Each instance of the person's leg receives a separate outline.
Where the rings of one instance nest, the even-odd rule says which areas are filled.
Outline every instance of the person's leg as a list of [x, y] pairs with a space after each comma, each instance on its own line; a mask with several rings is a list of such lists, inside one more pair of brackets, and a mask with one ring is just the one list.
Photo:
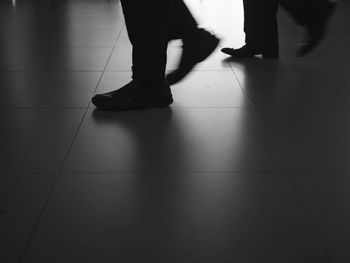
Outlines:
[[105, 110], [126, 110], [143, 108], [162, 107], [166, 106], [172, 103], [172, 98], [169, 84], [165, 80], [166, 61], [168, 38], [172, 16], [172, 5], [175, 0], [154, 0], [150, 1], [130, 0], [121, 0], [124, 15], [128, 34], [132, 45], [132, 82], [117, 90], [102, 94], [95, 95], [92, 100], [93, 104], [99, 108]]
[[237, 49], [227, 48], [222, 49], [222, 52], [238, 58], [251, 57], [258, 54], [262, 54], [266, 58], [277, 58], [279, 49], [278, 46], [278, 32], [276, 15], [278, 10], [278, 4], [276, 0], [243, 0], [244, 14], [245, 45], [241, 48]]
[[164, 81], [166, 62], [166, 56], [169, 30], [172, 19], [172, 8], [173, 0], [154, 0], [150, 1], [128, 0], [121, 0], [121, 2], [125, 19], [128, 35], [133, 48], [132, 55], [132, 63], [133, 79], [138, 82], [142, 83], [151, 84], [163, 83]]
[[197, 22], [186, 5], [183, 1], [184, 0], [174, 0], [172, 8], [172, 19], [170, 25], [170, 30], [168, 39], [171, 40], [180, 39], [184, 39], [193, 38], [193, 36], [198, 30], [198, 24]]
[[173, 17], [171, 25], [171, 31], [169, 36], [169, 40], [174, 39], [181, 39], [183, 43], [183, 50], [178, 68], [166, 76], [168, 81], [171, 85], [180, 81], [189, 74], [196, 64], [204, 60], [215, 50], [219, 43], [219, 39], [207, 31], [203, 29], [198, 28], [197, 22], [196, 22], [183, 0], [174, 0], [173, 5]]
[[306, 34], [302, 44], [298, 51], [298, 55], [301, 56], [305, 55], [309, 53], [318, 45], [325, 35], [328, 23], [328, 20], [333, 13], [337, 2], [336, 0], [310, 0], [306, 1], [302, 0], [280, 0], [280, 5], [294, 18], [297, 23], [306, 29]]
[[245, 39], [245, 43], [248, 45], [254, 45], [258, 44], [261, 40], [260, 30], [262, 17], [263, 17], [262, 8], [262, 0], [243, 0], [244, 16], [244, 25]]
[[261, 27], [258, 27], [260, 33], [257, 33], [258, 36], [260, 40], [259, 44], [265, 48], [274, 47], [278, 47], [278, 32], [277, 17], [276, 17], [278, 9], [278, 4], [277, 0], [258, 0], [263, 2], [261, 5], [261, 11], [260, 20], [256, 22], [258, 22], [260, 26]]

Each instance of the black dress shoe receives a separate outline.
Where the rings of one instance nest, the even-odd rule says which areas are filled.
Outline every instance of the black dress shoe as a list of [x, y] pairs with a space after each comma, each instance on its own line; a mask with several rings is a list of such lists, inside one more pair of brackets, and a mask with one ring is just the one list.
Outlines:
[[306, 34], [303, 41], [299, 46], [300, 46], [297, 52], [297, 56], [304, 56], [308, 54], [316, 48], [320, 43], [323, 39], [326, 33], [328, 25], [329, 19], [333, 14], [336, 7], [337, 2], [331, 1], [324, 1], [320, 8], [320, 13], [321, 18], [306, 26]]
[[119, 89], [109, 92], [103, 94], [99, 94], [95, 95], [92, 99], [92, 103], [99, 109], [104, 110], [112, 110], [117, 111], [130, 110], [151, 108], [166, 107], [171, 104], [173, 100], [169, 84], [165, 82], [162, 86], [154, 87], [148, 87], [138, 84], [132, 81]]
[[215, 36], [203, 29], [199, 29], [195, 36], [191, 39], [183, 40], [183, 50], [178, 68], [172, 72], [167, 75], [166, 78], [171, 86], [172, 85], [182, 80], [194, 67], [198, 63], [204, 60], [216, 49], [219, 44], [220, 40]]
[[229, 48], [224, 48], [220, 51], [222, 52], [229, 55], [233, 58], [249, 58], [253, 57], [257, 55], [262, 55], [264, 59], [265, 58], [278, 58], [279, 56], [279, 50], [278, 46], [269, 46], [263, 47], [259, 45], [249, 45], [247, 44], [242, 47], [237, 49]]

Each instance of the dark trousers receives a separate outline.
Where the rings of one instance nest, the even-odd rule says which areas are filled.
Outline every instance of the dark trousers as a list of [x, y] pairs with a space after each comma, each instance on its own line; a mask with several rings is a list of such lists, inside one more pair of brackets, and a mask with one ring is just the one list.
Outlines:
[[243, 0], [244, 12], [244, 30], [246, 37], [245, 42], [252, 45], [256, 44], [263, 45], [274, 46], [278, 46], [278, 32], [276, 15], [278, 10], [278, 0]]
[[278, 34], [277, 19], [276, 17], [279, 6], [281, 6], [293, 17], [296, 22], [302, 26], [308, 26], [322, 18], [324, 16], [323, 9], [324, 0], [243, 0], [244, 12], [244, 29], [246, 36], [246, 44], [257, 44], [265, 46], [278, 46]]
[[182, 0], [153, 0], [149, 1], [143, 0], [121, 0], [124, 15], [128, 34], [130, 40], [133, 48], [132, 53], [132, 62], [133, 80], [148, 86], [161, 86], [164, 82], [167, 57], [167, 49], [168, 41], [172, 39], [182, 39], [191, 38], [198, 29], [197, 24], [187, 7]]

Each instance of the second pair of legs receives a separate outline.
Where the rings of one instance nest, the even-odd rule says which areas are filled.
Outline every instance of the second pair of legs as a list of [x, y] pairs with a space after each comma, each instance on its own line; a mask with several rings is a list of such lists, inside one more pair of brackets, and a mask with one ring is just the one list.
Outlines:
[[242, 47], [237, 49], [231, 48], [224, 48], [220, 51], [235, 58], [245, 58], [252, 57], [256, 55], [261, 55], [265, 58], [279, 58], [278, 30], [277, 21], [277, 14], [279, 7], [283, 7], [291, 16], [295, 22], [304, 28], [305, 32], [304, 38], [300, 44], [297, 53], [298, 56], [304, 56], [310, 53], [318, 45], [325, 35], [329, 19], [333, 13], [336, 5], [336, 0], [247, 0], [243, 0], [244, 14], [244, 29], [246, 37], [245, 42], [247, 43]]

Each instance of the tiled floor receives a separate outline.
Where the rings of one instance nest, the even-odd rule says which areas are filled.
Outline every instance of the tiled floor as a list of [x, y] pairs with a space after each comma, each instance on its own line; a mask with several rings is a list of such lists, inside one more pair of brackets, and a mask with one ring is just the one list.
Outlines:
[[[281, 55], [279, 60], [252, 59], [237, 61], [229, 60], [218, 51], [197, 67], [187, 79], [171, 88], [175, 101], [171, 108], [128, 112], [97, 112], [89, 101], [93, 94], [118, 88], [130, 80], [131, 50], [125, 29], [121, 8], [117, 0], [1, 0], [0, 6], [0, 263], [104, 262], [209, 263], [295, 263], [350, 262], [350, 30], [350, 2], [342, 0], [331, 24], [328, 36], [316, 51], [306, 58], [296, 58], [293, 53], [303, 33], [281, 9], [279, 16]], [[244, 42], [242, 0], [186, 0], [201, 26], [206, 26], [222, 38], [221, 46], [239, 47]], [[182, 43], [172, 42], [169, 46], [168, 70], [175, 69]]]

